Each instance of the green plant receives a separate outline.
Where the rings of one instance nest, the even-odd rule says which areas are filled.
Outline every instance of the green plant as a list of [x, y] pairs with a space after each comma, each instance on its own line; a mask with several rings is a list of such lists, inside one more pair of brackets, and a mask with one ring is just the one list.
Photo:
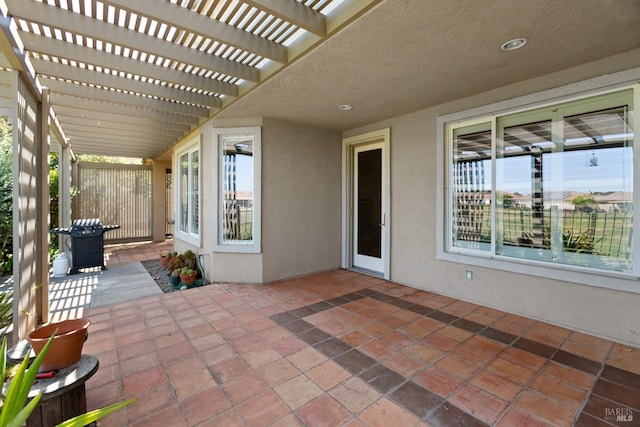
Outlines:
[[173, 270], [172, 269], [171, 276], [175, 278], [180, 276], [181, 268], [177, 268]]
[[196, 274], [196, 271], [193, 269], [189, 267], [183, 267], [180, 272], [183, 276], [184, 275], [190, 276]]
[[6, 292], [4, 293], [0, 293], [0, 329], [3, 329], [12, 324], [13, 319], [12, 315], [13, 309], [13, 294], [10, 292]]
[[[7, 389], [0, 413], [0, 427], [17, 427], [22, 426], [42, 398], [42, 392], [35, 396], [31, 401], [27, 402], [28, 394], [35, 380], [36, 375], [54, 338], [55, 333], [49, 340], [32, 364], [28, 367], [29, 359], [29, 354], [27, 354], [15, 372]], [[68, 427], [85, 426], [135, 402], [136, 398], [127, 400], [83, 414], [58, 424], [58, 427]], [[7, 344], [5, 336], [0, 349], [0, 368], [4, 379], [7, 367], [6, 348]]]
[[167, 266], [168, 270], [172, 271], [176, 269], [180, 269], [185, 266], [185, 262], [184, 255], [181, 254], [173, 256], [168, 262]]

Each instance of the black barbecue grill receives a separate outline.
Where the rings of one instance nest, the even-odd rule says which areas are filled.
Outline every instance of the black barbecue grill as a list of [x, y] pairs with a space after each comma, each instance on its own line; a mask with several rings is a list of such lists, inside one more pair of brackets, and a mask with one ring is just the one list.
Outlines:
[[84, 268], [97, 267], [101, 267], [102, 270], [106, 269], [104, 262], [104, 233], [108, 231], [120, 228], [120, 225], [102, 225], [100, 219], [94, 218], [89, 219], [80, 219], [74, 220], [72, 226], [68, 228], [59, 228], [51, 230], [51, 233], [61, 235], [68, 235], [71, 239], [71, 267], [70, 274], [77, 274], [79, 269]]

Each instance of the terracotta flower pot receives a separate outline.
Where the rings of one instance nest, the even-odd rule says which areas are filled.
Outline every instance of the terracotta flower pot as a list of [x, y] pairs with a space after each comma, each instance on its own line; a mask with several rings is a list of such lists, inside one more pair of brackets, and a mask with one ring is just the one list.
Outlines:
[[167, 268], [170, 259], [165, 255], [161, 255], [160, 258], [160, 263], [162, 267]]
[[197, 273], [194, 272], [193, 274], [189, 275], [187, 275], [180, 273], [180, 281], [184, 284], [186, 285], [193, 284], [196, 278]]
[[83, 345], [87, 336], [87, 330], [91, 322], [89, 319], [82, 318], [80, 319], [72, 319], [46, 325], [36, 329], [28, 334], [27, 338], [37, 356], [55, 331], [56, 335], [42, 364], [40, 370], [47, 371], [64, 368], [73, 364], [80, 360]]

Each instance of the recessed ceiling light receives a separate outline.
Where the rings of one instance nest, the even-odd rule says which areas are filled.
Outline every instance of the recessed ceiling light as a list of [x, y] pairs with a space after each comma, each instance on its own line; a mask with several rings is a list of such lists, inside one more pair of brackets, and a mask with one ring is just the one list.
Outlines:
[[347, 111], [352, 109], [353, 108], [352, 105], [348, 104], [341, 104], [343, 105], [339, 105], [338, 108], [343, 111]]
[[516, 50], [522, 47], [527, 43], [528, 39], [526, 38], [516, 38], [511, 40], [507, 41], [500, 46], [501, 50], [506, 51], [511, 51]]

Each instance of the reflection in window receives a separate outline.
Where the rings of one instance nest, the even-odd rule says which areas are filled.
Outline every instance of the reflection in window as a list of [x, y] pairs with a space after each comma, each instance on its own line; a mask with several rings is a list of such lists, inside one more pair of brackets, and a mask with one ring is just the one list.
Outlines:
[[483, 124], [454, 130], [453, 149], [452, 205], [453, 245], [459, 247], [489, 250], [491, 239], [491, 139], [490, 124]]
[[254, 230], [253, 223], [254, 191], [253, 186], [254, 180], [253, 147], [253, 139], [245, 137], [224, 137], [222, 144], [222, 193], [223, 241], [228, 242], [252, 242]]
[[[451, 208], [450, 247], [492, 251], [491, 242], [496, 243], [493, 250], [496, 255], [609, 270], [632, 271], [633, 180], [634, 174], [633, 132], [630, 123], [631, 92], [627, 91], [533, 111], [498, 117], [496, 121], [495, 160], [492, 156], [492, 133], [488, 124], [482, 129], [462, 124], [452, 129], [450, 146], [451, 170], [449, 175]], [[491, 180], [495, 179], [495, 207], [491, 203]], [[495, 231], [492, 236], [490, 229], [492, 216], [495, 222]], [[492, 159], [495, 165], [495, 175], [491, 170]]]

